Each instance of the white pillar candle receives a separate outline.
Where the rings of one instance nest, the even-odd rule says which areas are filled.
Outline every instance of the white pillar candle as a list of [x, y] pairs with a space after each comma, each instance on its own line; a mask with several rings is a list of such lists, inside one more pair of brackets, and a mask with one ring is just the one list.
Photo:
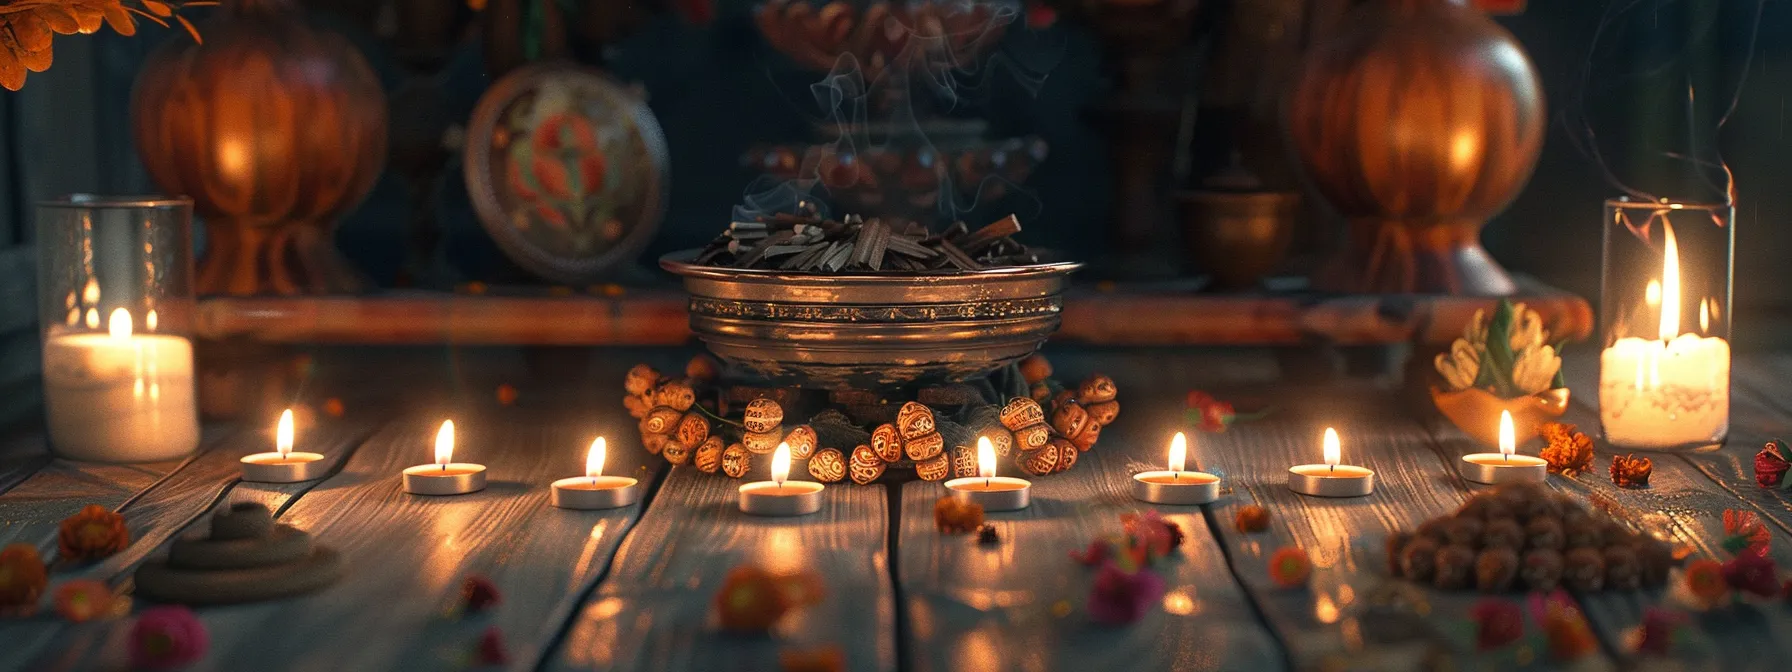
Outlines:
[[45, 341], [43, 357], [46, 415], [50, 440], [58, 455], [72, 459], [107, 462], [149, 462], [183, 457], [195, 450], [199, 442], [192, 344], [184, 337], [162, 334], [134, 334], [131, 313], [120, 307], [109, 314], [108, 333], [84, 333], [55, 336]]
[[[1621, 338], [1602, 352], [1599, 391], [1601, 423], [1607, 442], [1629, 448], [1655, 449], [1709, 445], [1723, 441], [1728, 429], [1731, 356], [1729, 344], [1721, 338], [1681, 333], [1681, 288], [1676, 241], [1671, 227], [1664, 222], [1664, 265], [1658, 293], [1652, 280], [1649, 295], [1660, 300], [1659, 339]], [[1707, 306], [1702, 302], [1700, 320], [1710, 320]]]

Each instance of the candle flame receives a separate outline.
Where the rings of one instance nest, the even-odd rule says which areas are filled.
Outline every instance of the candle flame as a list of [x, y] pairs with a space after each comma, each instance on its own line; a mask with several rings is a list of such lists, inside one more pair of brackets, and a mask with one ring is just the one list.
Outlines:
[[115, 339], [122, 339], [130, 336], [132, 332], [132, 319], [130, 314], [125, 308], [117, 308], [110, 314], [107, 325], [109, 334]]
[[1710, 307], [1712, 303], [1709, 298], [1703, 298], [1700, 303], [1700, 313], [1699, 317], [1701, 333], [1709, 333], [1710, 329], [1711, 309]]
[[586, 463], [586, 474], [588, 478], [595, 478], [601, 475], [606, 458], [607, 448], [606, 440], [600, 436], [594, 439], [588, 451]]
[[452, 420], [445, 420], [437, 433], [435, 443], [435, 463], [444, 467], [451, 462], [452, 453], [454, 446], [454, 425]]
[[1335, 429], [1329, 427], [1325, 430], [1323, 442], [1323, 452], [1324, 462], [1328, 465], [1335, 467], [1341, 463], [1341, 450], [1340, 441]]
[[1170, 444], [1168, 455], [1168, 469], [1173, 472], [1180, 472], [1185, 471], [1187, 447], [1187, 436], [1181, 432], [1176, 432], [1173, 437]]
[[1664, 259], [1661, 295], [1661, 312], [1659, 334], [1662, 341], [1670, 340], [1679, 334], [1681, 295], [1677, 246], [1676, 239], [1670, 223], [1663, 221], [1664, 243]]
[[779, 487], [787, 480], [791, 466], [790, 450], [788, 444], [781, 442], [773, 455], [771, 466], [771, 478]]
[[294, 424], [293, 413], [291, 409], [285, 409], [279, 418], [276, 431], [276, 451], [283, 458], [289, 455], [292, 451], [294, 443]]
[[1500, 453], [1508, 459], [1515, 453], [1515, 430], [1511, 412], [1503, 410], [1500, 421], [1498, 441]]
[[996, 470], [996, 458], [993, 446], [988, 437], [979, 437], [977, 445], [978, 469], [979, 476], [986, 479], [993, 478]]

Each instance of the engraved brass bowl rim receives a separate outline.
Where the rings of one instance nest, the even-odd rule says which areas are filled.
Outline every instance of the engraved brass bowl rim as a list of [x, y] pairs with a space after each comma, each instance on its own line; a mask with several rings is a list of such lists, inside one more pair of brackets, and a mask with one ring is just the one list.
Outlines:
[[1059, 327], [1068, 275], [1082, 264], [1058, 262], [977, 270], [826, 274], [703, 266], [691, 263], [698, 251], [688, 250], [663, 256], [660, 266], [682, 277], [690, 296], [689, 313], [692, 331], [719, 357], [769, 379], [811, 387], [844, 388], [962, 380], [993, 371], [1034, 352]]

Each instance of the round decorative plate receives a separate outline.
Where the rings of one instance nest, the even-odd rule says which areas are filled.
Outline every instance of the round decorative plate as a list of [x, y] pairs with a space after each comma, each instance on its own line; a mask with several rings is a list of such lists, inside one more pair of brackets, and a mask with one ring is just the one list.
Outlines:
[[590, 282], [615, 265], [627, 263], [649, 242], [665, 209], [668, 162], [663, 133], [640, 95], [592, 69], [566, 63], [542, 63], [518, 69], [496, 82], [480, 99], [469, 123], [464, 164], [466, 186], [480, 221], [502, 251], [519, 266], [546, 279], [571, 284]]

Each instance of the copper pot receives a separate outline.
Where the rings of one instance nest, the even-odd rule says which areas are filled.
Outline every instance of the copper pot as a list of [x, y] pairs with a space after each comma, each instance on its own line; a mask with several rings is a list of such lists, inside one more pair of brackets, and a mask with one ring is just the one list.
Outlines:
[[1223, 289], [1252, 289], [1262, 277], [1275, 270], [1287, 256], [1301, 200], [1299, 192], [1198, 190], [1179, 193], [1177, 197], [1187, 253], [1212, 277], [1216, 286]]
[[1521, 445], [1539, 436], [1541, 424], [1560, 417], [1565, 413], [1570, 396], [1568, 388], [1552, 389], [1533, 395], [1507, 399], [1500, 398], [1485, 390], [1474, 388], [1457, 391], [1444, 391], [1434, 386], [1431, 390], [1432, 399], [1440, 412], [1468, 436], [1485, 445], [1497, 447], [1499, 422], [1501, 411], [1508, 411], [1512, 414], [1515, 433], [1515, 445]]

